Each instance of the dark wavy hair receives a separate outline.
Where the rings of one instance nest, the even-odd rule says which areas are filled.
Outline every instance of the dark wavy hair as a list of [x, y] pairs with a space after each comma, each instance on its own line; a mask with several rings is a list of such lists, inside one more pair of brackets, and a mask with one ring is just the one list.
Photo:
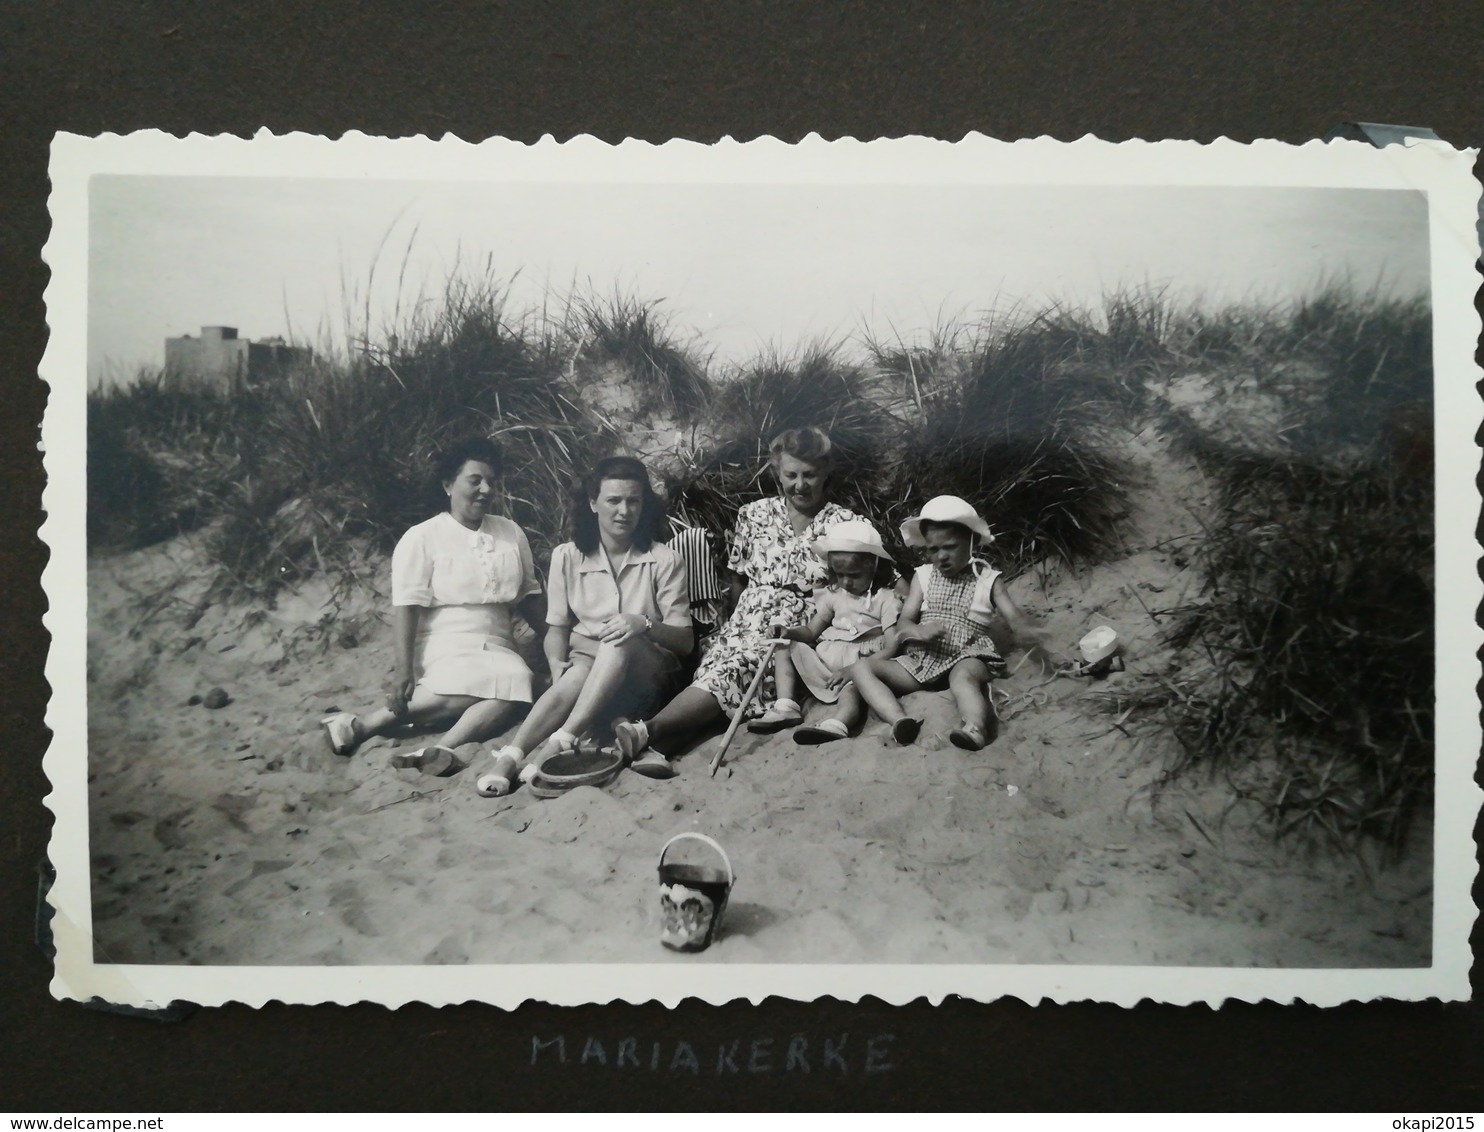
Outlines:
[[435, 461], [435, 472], [438, 484], [445, 487], [454, 480], [467, 462], [476, 461], [484, 463], [489, 466], [495, 478], [499, 479], [503, 470], [503, 458], [499, 446], [488, 437], [476, 436], [465, 439], [439, 453]]
[[640, 551], [648, 550], [655, 542], [664, 541], [668, 530], [666, 504], [653, 490], [647, 469], [643, 462], [633, 457], [617, 456], [603, 459], [583, 478], [573, 500], [571, 520], [573, 542], [582, 553], [591, 554], [597, 550], [600, 540], [598, 521], [589, 504], [598, 497], [603, 481], [618, 480], [640, 483], [642, 495], [641, 516], [634, 529], [633, 544]]

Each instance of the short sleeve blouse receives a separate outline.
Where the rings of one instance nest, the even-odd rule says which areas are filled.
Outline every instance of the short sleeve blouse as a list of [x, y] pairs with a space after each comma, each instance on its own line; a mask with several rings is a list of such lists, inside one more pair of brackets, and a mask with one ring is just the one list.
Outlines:
[[541, 591], [526, 533], [514, 522], [502, 516], [485, 516], [478, 531], [468, 529], [446, 512], [410, 528], [398, 542], [392, 557], [392, 601], [394, 605], [431, 607], [454, 605], [510, 604]]
[[[556, 626], [572, 626], [588, 637], [598, 637], [602, 624], [617, 613], [636, 613], [666, 625], [688, 628], [691, 622], [685, 562], [677, 552], [658, 542], [645, 551], [632, 551], [612, 565], [601, 549], [585, 556], [571, 541], [554, 548], [550, 567], [547, 623]], [[616, 580], [610, 566], [617, 566], [618, 574]]]
[[830, 622], [821, 635], [821, 640], [838, 640], [853, 641], [895, 625], [899, 618], [902, 606], [901, 598], [891, 588], [882, 588], [865, 595], [856, 596], [837, 589], [826, 589], [816, 594], [816, 614], [829, 614]]
[[862, 518], [852, 511], [833, 503], [825, 503], [802, 534], [795, 534], [788, 517], [786, 503], [782, 497], [774, 496], [743, 505], [728, 539], [728, 567], [756, 584], [791, 588], [808, 593], [825, 585], [828, 580], [827, 567], [812, 551], [812, 544], [836, 523]]

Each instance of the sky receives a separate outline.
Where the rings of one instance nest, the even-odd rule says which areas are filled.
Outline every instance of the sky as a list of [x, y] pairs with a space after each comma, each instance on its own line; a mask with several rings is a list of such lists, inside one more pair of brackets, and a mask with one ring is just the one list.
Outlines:
[[255, 340], [271, 336], [342, 349], [347, 326], [360, 328], [368, 305], [374, 338], [420, 297], [437, 296], [449, 274], [492, 272], [508, 281], [516, 309], [561, 303], [574, 290], [655, 300], [682, 342], [695, 337], [721, 363], [741, 362], [767, 348], [874, 337], [912, 341], [946, 319], [972, 320], [989, 311], [1059, 302], [1085, 305], [1120, 287], [1154, 285], [1178, 299], [1217, 306], [1239, 301], [1284, 302], [1337, 278], [1402, 297], [1428, 293], [1427, 199], [1420, 193], [1394, 190], [1166, 187], [487, 183], [277, 178], [95, 175], [89, 185], [89, 381], [94, 384], [163, 365], [163, 339], [224, 323]]

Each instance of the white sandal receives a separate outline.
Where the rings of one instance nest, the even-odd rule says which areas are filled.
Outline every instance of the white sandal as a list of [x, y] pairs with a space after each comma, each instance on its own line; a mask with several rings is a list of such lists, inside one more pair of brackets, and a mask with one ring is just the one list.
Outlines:
[[333, 754], [344, 757], [352, 754], [358, 744], [355, 735], [355, 724], [357, 717], [350, 712], [340, 712], [325, 717], [320, 721]]
[[749, 732], [756, 734], [771, 734], [784, 729], [798, 725], [803, 719], [802, 712], [797, 703], [791, 700], [778, 700], [763, 715], [750, 721], [747, 725]]
[[459, 762], [457, 754], [451, 749], [441, 745], [431, 745], [406, 753], [393, 754], [389, 760], [389, 765], [397, 769], [415, 769], [424, 774], [441, 777], [445, 775]]
[[496, 756], [492, 770], [478, 777], [475, 784], [476, 792], [483, 797], [497, 797], [507, 795], [512, 791], [517, 780], [518, 763], [514, 756], [503, 753]]
[[[542, 764], [552, 756], [576, 750], [579, 742], [579, 737], [559, 730], [552, 734], [521, 768], [518, 780], [529, 785], [538, 775]], [[553, 749], [542, 755], [542, 749], [549, 746]]]
[[649, 740], [648, 728], [643, 721], [625, 720], [616, 723], [613, 730], [616, 743], [626, 762], [634, 762], [648, 746]]

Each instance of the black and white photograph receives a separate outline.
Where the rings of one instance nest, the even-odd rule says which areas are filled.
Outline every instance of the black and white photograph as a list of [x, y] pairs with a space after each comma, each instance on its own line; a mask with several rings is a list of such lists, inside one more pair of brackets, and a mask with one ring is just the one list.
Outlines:
[[590, 1001], [868, 994], [1166, 1001], [1467, 997], [1476, 785], [1474, 500], [1439, 497], [1440, 477], [1472, 482], [1477, 190], [1466, 158], [1439, 141], [1408, 146], [928, 142], [625, 146], [136, 136], [59, 139], [54, 150], [46, 446], [53, 808], [58, 995], [123, 1001]]

